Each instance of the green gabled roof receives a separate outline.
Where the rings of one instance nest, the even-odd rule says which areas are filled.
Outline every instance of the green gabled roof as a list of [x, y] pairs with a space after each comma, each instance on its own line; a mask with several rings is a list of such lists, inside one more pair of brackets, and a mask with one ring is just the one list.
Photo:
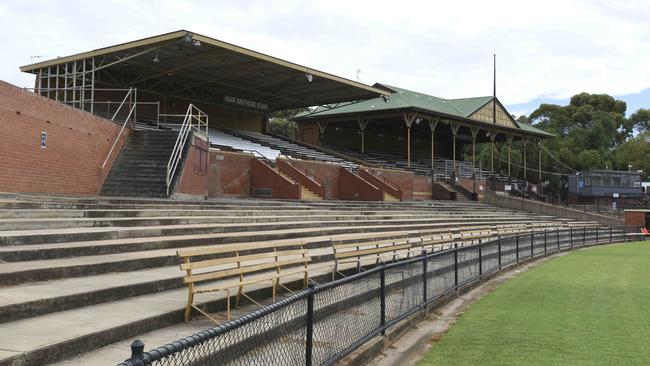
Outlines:
[[531, 132], [545, 135], [549, 137], [555, 137], [555, 135], [553, 134], [537, 128], [529, 124], [520, 122], [516, 122], [517, 126], [521, 129], [528, 132]]
[[451, 103], [465, 116], [463, 117], [468, 117], [490, 101], [492, 100], [493, 96], [486, 96], [482, 97], [464, 98], [455, 99], [451, 99], [447, 101]]
[[381, 98], [376, 98], [344, 105], [334, 108], [317, 112], [312, 114], [305, 113], [298, 116], [298, 118], [309, 115], [311, 117], [341, 115], [346, 114], [365, 113], [375, 111], [390, 110], [410, 108], [414, 108], [466, 118], [493, 98], [489, 96], [487, 97], [464, 98], [458, 99], [445, 99], [405, 89], [384, 84], [375, 84], [374, 88], [382, 88], [395, 92], [385, 101]]
[[[385, 101], [382, 97], [378, 98], [346, 104], [333, 108], [319, 111], [312, 113], [305, 112], [298, 115], [298, 119], [304, 118], [306, 119], [361, 114], [372, 112], [391, 111], [402, 109], [414, 108], [461, 118], [467, 119], [478, 110], [489, 102], [493, 100], [492, 96], [451, 99], [445, 99], [405, 89], [384, 84], [377, 83], [372, 87], [386, 90], [391, 92], [390, 97]], [[524, 131], [551, 137], [556, 136], [552, 134], [534, 127], [528, 124], [522, 123], [512, 120], [518, 128]]]

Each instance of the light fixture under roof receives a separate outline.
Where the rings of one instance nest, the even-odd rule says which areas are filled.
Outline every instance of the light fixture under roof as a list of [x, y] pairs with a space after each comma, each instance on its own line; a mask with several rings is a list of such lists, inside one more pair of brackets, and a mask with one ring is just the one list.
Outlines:
[[313, 75], [310, 73], [305, 73], [305, 76], [308, 82], [311, 83], [313, 80]]
[[156, 47], [155, 52], [155, 57], [151, 60], [155, 63], [159, 63], [160, 62], [160, 58], [159, 60], [157, 51], [158, 50]]

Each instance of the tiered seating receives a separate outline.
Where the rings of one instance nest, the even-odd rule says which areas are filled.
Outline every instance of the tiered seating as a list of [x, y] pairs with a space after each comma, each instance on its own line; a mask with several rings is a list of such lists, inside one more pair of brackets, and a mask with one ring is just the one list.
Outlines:
[[239, 130], [238, 135], [250, 140], [269, 147], [280, 151], [285, 155], [295, 158], [331, 162], [340, 164], [353, 170], [356, 169], [357, 165], [351, 162], [311, 148], [305, 147], [273, 136], [251, 131]]
[[[183, 314], [187, 304], [187, 290], [184, 285], [177, 252], [219, 248], [228, 245], [232, 248], [264, 247], [271, 244], [303, 246], [315, 269], [309, 276], [319, 283], [331, 279], [333, 256], [332, 245], [366, 242], [400, 241], [443, 236], [453, 232], [492, 230], [518, 223], [533, 226], [549, 225], [553, 228], [584, 223], [567, 222], [551, 217], [497, 208], [478, 203], [441, 201], [385, 203], [343, 202], [302, 202], [258, 200], [179, 201], [145, 199], [63, 198], [36, 196], [0, 196], [0, 321], [2, 325], [0, 363], [19, 365], [41, 364], [72, 356], [81, 350], [88, 352], [103, 345], [107, 347], [72, 360], [68, 364], [104, 364], [123, 360], [130, 341], [149, 331], [145, 339], [161, 344], [211, 325], [200, 320], [184, 324]], [[246, 284], [246, 293], [255, 300], [272, 297], [270, 281]], [[207, 297], [203, 310], [210, 313], [225, 308], [225, 291], [201, 295]], [[296, 273], [281, 280], [290, 289], [304, 282], [304, 273]], [[336, 269], [344, 273], [356, 268], [355, 262], [341, 265]], [[220, 286], [233, 279], [221, 278], [206, 286]], [[56, 332], [42, 332], [48, 324], [56, 325]], [[444, 243], [430, 243], [431, 249]]]
[[[415, 155], [411, 155], [411, 164], [409, 168], [408, 160], [406, 156], [394, 153], [381, 151], [368, 151], [363, 153], [349, 148], [328, 146], [328, 148], [357, 159], [362, 160], [381, 167], [402, 170], [409, 170], [418, 175], [431, 176], [431, 161], [430, 157]], [[470, 162], [458, 160], [455, 163], [453, 160], [441, 158], [434, 158], [434, 174], [438, 180], [442, 180], [450, 178], [454, 169], [454, 164], [456, 164], [457, 177], [468, 178], [472, 178], [472, 165]], [[485, 179], [490, 176], [490, 172], [477, 166], [474, 171], [478, 179]], [[496, 174], [496, 179], [502, 182], [507, 182], [508, 178], [502, 175]]]
[[255, 155], [271, 161], [275, 161], [277, 157], [282, 154], [280, 150], [273, 149], [227, 133], [210, 128], [208, 132], [211, 145], [219, 147], [225, 147], [233, 150], [251, 152]]

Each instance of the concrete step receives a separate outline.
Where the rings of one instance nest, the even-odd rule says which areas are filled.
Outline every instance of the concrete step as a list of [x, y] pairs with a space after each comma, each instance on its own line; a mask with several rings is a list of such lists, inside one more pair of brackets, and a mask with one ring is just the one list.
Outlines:
[[[227, 233], [309, 228], [318, 226], [327, 227], [337, 227], [341, 226], [354, 228], [358, 224], [362, 227], [380, 226], [390, 224], [397, 226], [439, 223], [446, 223], [451, 220], [444, 218], [433, 219], [429, 218], [415, 219], [365, 220], [360, 223], [353, 220], [319, 221], [299, 221], [250, 223], [246, 226], [240, 223], [226, 224], [202, 224], [168, 225], [137, 227], [93, 227], [4, 231], [0, 232], [0, 246], [6, 246], [69, 242], [76, 241], [101, 240], [161, 236], [184, 235], [207, 233]], [[503, 216], [491, 218], [500, 221], [528, 221], [530, 217], [524, 215], [520, 216]], [[482, 217], [474, 218], [463, 218], [462, 222], [467, 223], [485, 221]]]
[[[351, 221], [392, 220], [398, 219], [402, 220], [447, 219], [451, 217], [442, 213], [428, 213], [424, 214], [410, 214], [358, 215], [350, 214], [328, 215], [311, 215], [307, 216], [299, 215], [257, 216], [166, 216], [104, 217], [60, 217], [52, 218], [48, 217], [40, 218], [0, 218], [0, 237], [4, 231], [55, 229], [83, 227], [126, 227], [149, 226], [202, 224], [256, 223], [263, 222], [305, 221], [307, 222], [316, 221], [326, 222]], [[467, 213], [461, 216], [469, 219], [495, 216], [490, 214], [472, 213]]]
[[[356, 227], [295, 229], [253, 233], [244, 235], [237, 233], [206, 235], [187, 235], [169, 238], [163, 241], [159, 238], [143, 238], [138, 241], [126, 239], [109, 241], [70, 243], [47, 249], [40, 246], [30, 254], [43, 257], [48, 250], [55, 253], [66, 252], [72, 256], [61, 259], [24, 260], [29, 248], [21, 247], [18, 252], [2, 248], [1, 254], [3, 258], [18, 259], [22, 261], [10, 262], [0, 264], [0, 286], [11, 286], [31, 282], [51, 280], [116, 272], [130, 271], [179, 264], [175, 254], [178, 248], [233, 243], [277, 240], [287, 240], [300, 238], [306, 240], [310, 237], [344, 234], [393, 232], [398, 231], [418, 233], [439, 230], [448, 231], [452, 228], [473, 225], [470, 223], [446, 223], [416, 225]], [[94, 250], [105, 250], [111, 248], [113, 254], [79, 256]], [[486, 221], [481, 225], [492, 225], [499, 222]], [[135, 251], [140, 246], [147, 246], [145, 250]], [[115, 251], [121, 246], [122, 251]], [[168, 249], [159, 249], [163, 246]]]

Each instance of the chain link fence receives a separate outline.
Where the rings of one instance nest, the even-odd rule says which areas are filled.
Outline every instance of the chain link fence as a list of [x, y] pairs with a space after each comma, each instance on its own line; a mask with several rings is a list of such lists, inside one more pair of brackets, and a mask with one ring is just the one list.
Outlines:
[[287, 298], [242, 317], [144, 353], [144, 344], [134, 342], [131, 357], [118, 366], [245, 365], [330, 365], [341, 359], [370, 339], [385, 332], [387, 328], [421, 310], [434, 305], [442, 299], [507, 267], [533, 258], [576, 248], [625, 241], [629, 234], [639, 232], [637, 227], [594, 227], [534, 232], [487, 240], [475, 245], [424, 253], [417, 257], [380, 265], [366, 271], [323, 284], [312, 286]]

